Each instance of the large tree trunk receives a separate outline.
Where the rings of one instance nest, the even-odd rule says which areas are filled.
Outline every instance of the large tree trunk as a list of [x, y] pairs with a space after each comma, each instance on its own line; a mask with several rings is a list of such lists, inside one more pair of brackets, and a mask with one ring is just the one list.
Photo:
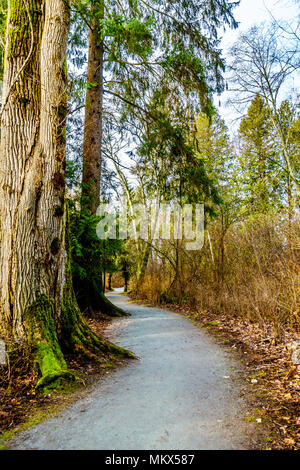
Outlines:
[[0, 191], [0, 301], [1, 329], [9, 332], [16, 338], [24, 336], [24, 326], [22, 322], [22, 315], [26, 307], [34, 302], [39, 294], [43, 294], [54, 300], [56, 314], [60, 315], [64, 277], [65, 252], [64, 239], [64, 201], [65, 179], [64, 175], [65, 153], [64, 121], [66, 114], [66, 84], [65, 59], [69, 20], [69, 6], [62, 0], [47, 0], [44, 4], [39, 0], [27, 0], [27, 12], [24, 8], [24, 1], [14, 0], [9, 3], [9, 18], [7, 35], [2, 117], [1, 124]]
[[[70, 377], [61, 348], [74, 348], [77, 343], [83, 347], [94, 343], [100, 346], [100, 340], [96, 338], [82, 321], [73, 293], [70, 267], [65, 245], [66, 224], [65, 189], [65, 122], [67, 109], [66, 100], [66, 48], [68, 35], [70, 8], [66, 0], [10, 0], [6, 39], [5, 68], [1, 125], [0, 171], [0, 333], [2, 337], [29, 343], [41, 375], [40, 385], [44, 386], [60, 377]], [[107, 349], [109, 345], [104, 342], [101, 346]]]

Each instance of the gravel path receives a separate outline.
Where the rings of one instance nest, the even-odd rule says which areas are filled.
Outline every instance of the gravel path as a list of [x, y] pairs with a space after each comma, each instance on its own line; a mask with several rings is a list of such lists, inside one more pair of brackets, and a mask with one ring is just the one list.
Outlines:
[[58, 415], [18, 435], [11, 443], [10, 449], [94, 449], [117, 450], [147, 449], [154, 450], [165, 449], [174, 450], [211, 449], [247, 449], [253, 447], [253, 424], [245, 422], [246, 405], [241, 395], [242, 382], [240, 378], [241, 364], [232, 358], [231, 353], [223, 349], [207, 333], [179, 314], [159, 309], [145, 307], [129, 302], [127, 298], [115, 292], [108, 296], [114, 303], [130, 311], [133, 316], [114, 320], [108, 331], [110, 339], [135, 352], [141, 359], [129, 361], [128, 365], [118, 368], [97, 383], [90, 393], [65, 409]]

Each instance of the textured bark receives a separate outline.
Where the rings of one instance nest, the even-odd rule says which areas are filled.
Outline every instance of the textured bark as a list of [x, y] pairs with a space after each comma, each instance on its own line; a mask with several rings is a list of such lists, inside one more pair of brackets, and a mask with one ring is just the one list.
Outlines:
[[100, 201], [101, 154], [102, 140], [102, 118], [103, 76], [103, 43], [100, 38], [98, 21], [96, 16], [92, 16], [91, 27], [89, 34], [89, 46], [88, 61], [87, 84], [85, 112], [83, 158], [82, 193], [82, 208], [88, 209], [91, 213], [95, 214]]
[[56, 315], [60, 314], [64, 276], [65, 253], [64, 240], [64, 200], [65, 180], [64, 176], [65, 154], [64, 120], [66, 111], [66, 86], [65, 59], [69, 22], [69, 5], [62, 0], [26, 0], [24, 10], [24, 2], [20, 0], [11, 0], [9, 4], [9, 18], [7, 36], [3, 96], [2, 101], [5, 105], [2, 111], [0, 160], [0, 326], [2, 334], [10, 333], [15, 339], [25, 335], [21, 317], [25, 309], [36, 300], [37, 296], [43, 294], [54, 301]]
[[73, 374], [67, 369], [62, 350], [77, 350], [90, 354], [101, 351], [129, 357], [130, 353], [98, 338], [89, 328], [82, 318], [74, 295], [72, 282], [65, 198], [65, 124], [67, 109], [66, 79], [66, 51], [70, 12], [68, 3], [64, 0], [9, 0], [9, 18], [6, 43], [4, 87], [2, 100], [0, 162], [0, 335], [6, 339], [27, 342], [31, 348], [32, 356], [41, 377], [37, 385], [44, 388], [53, 382], [74, 378]]

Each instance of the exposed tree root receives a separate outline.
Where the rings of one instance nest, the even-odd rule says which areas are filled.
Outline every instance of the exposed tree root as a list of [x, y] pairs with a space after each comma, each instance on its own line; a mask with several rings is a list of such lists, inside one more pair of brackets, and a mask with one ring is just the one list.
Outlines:
[[98, 352], [107, 353], [120, 357], [134, 357], [133, 353], [127, 350], [113, 344], [97, 336], [90, 328], [82, 317], [72, 289], [66, 285], [64, 295], [64, 302], [62, 312], [61, 342], [63, 350], [70, 352], [76, 350], [85, 351], [87, 355]]

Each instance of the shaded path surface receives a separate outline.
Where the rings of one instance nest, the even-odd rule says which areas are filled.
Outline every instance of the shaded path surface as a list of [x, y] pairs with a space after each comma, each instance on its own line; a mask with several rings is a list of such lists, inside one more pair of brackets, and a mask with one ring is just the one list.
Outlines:
[[135, 352], [141, 359], [131, 361], [126, 365], [115, 370], [97, 384], [90, 393], [65, 409], [59, 415], [20, 434], [13, 441], [10, 448], [19, 449], [99, 449], [114, 450], [151, 449], [187, 450], [196, 449], [241, 449], [251, 447], [253, 427], [245, 421], [246, 406], [241, 396], [239, 374], [241, 366], [208, 335], [187, 319], [173, 312], [133, 304], [124, 296], [113, 293], [108, 296], [115, 304], [130, 311], [131, 317], [114, 320], [108, 331], [110, 339]]

